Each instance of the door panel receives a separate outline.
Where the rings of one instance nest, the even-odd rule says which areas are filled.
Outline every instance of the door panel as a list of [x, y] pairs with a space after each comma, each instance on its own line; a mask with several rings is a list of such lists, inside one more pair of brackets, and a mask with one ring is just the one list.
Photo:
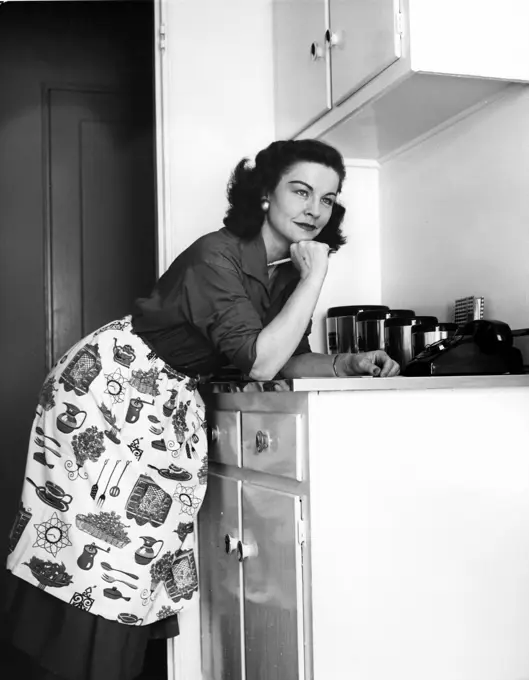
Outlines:
[[395, 34], [396, 29], [395, 20], [399, 0], [330, 0], [330, 30], [337, 37], [338, 41], [331, 50], [332, 96], [333, 105], [337, 103], [372, 79], [400, 57], [400, 38], [396, 43]]
[[[240, 537], [239, 528], [239, 482], [210, 473], [208, 481], [208, 487], [203, 506], [199, 514], [199, 554], [200, 566], [202, 651], [204, 680], [242, 680], [241, 635], [241, 589], [240, 566], [237, 560], [236, 545]], [[226, 536], [231, 537], [232, 552], [226, 553]]]
[[151, 189], [152, 183], [152, 168], [149, 162], [149, 153], [152, 157], [152, 136], [139, 134], [130, 122], [124, 120], [121, 124], [99, 121], [82, 121], [81, 126], [81, 209], [82, 239], [83, 333], [89, 332], [109, 321], [130, 312], [134, 296], [148, 293], [154, 279], [154, 242], [152, 230], [153, 210]]
[[51, 363], [55, 362], [64, 352], [82, 337], [106, 322], [131, 312], [134, 298], [148, 293], [155, 280], [153, 224], [155, 215], [152, 155], [152, 133], [144, 134], [140, 125], [132, 125], [127, 114], [127, 99], [118, 93], [61, 89], [50, 89], [47, 98], [49, 125], [48, 149], [49, 167], [49, 226], [51, 246]]
[[300, 498], [277, 491], [244, 483], [242, 491], [243, 537], [243, 556], [250, 555], [243, 560], [244, 586], [244, 610], [246, 658], [246, 678], [254, 680], [302, 680], [304, 676], [303, 615], [303, 588], [301, 547], [297, 541], [298, 521], [300, 517]]
[[274, 61], [275, 103], [276, 131], [279, 139], [291, 137], [328, 110], [330, 103], [327, 96], [327, 58], [324, 50], [322, 58], [313, 60], [311, 54], [311, 44], [316, 41], [324, 49], [324, 36], [326, 28], [325, 0], [285, 0], [273, 3]]

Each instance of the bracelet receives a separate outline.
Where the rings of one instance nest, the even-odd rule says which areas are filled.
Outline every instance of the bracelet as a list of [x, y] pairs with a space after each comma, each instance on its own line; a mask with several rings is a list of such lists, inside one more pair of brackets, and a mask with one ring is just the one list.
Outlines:
[[339, 377], [336, 368], [336, 364], [340, 354], [336, 354], [334, 357], [332, 364], [332, 366], [333, 372], [335, 377]]

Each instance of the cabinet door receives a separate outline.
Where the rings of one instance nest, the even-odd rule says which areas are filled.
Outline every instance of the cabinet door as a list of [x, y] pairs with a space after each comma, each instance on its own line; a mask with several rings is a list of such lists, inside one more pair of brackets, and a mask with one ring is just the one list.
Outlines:
[[[278, 139], [290, 138], [327, 111], [330, 107], [330, 98], [328, 94], [328, 56], [325, 46], [326, 17], [325, 0], [281, 0], [273, 4], [274, 63], [275, 107], [276, 132]], [[311, 54], [313, 43], [315, 54]]]
[[242, 551], [244, 580], [244, 631], [246, 666], [246, 679], [258, 680], [302, 680], [304, 676], [304, 660], [302, 547], [298, 541], [298, 523], [300, 519], [301, 503], [299, 497], [244, 483], [242, 493], [243, 537]]
[[375, 77], [400, 57], [400, 37], [397, 33], [397, 16], [400, 0], [330, 0], [330, 30], [328, 36], [331, 40], [332, 101], [334, 105]]
[[[207, 492], [199, 516], [199, 571], [201, 594], [202, 659], [204, 680], [242, 680], [241, 632], [241, 568], [237, 558], [236, 548], [239, 537], [239, 508], [240, 482], [210, 473]], [[230, 537], [232, 551], [227, 553], [227, 546], [226, 537]]]

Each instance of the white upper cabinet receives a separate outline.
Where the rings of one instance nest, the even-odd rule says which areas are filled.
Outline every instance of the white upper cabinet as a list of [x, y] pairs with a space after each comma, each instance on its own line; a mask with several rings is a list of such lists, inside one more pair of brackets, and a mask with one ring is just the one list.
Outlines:
[[325, 42], [325, 33], [327, 29], [326, 0], [282, 0], [273, 2], [274, 65], [275, 107], [276, 130], [278, 138], [289, 137], [326, 112], [330, 107], [330, 90], [328, 82], [328, 53]]
[[[480, 105], [514, 82], [529, 83], [529, 0], [401, 0], [274, 0], [274, 28], [275, 50], [275, 108], [277, 137], [320, 138], [338, 146], [347, 157], [383, 160], [473, 107]], [[318, 42], [317, 58], [314, 65], [310, 59], [311, 43]], [[313, 78], [308, 66], [321, 66]], [[295, 38], [298, 51], [287, 45]], [[319, 27], [315, 25], [315, 17], [322, 14]], [[302, 34], [310, 24], [310, 33]]]
[[347, 96], [375, 77], [394, 62], [401, 56], [401, 39], [399, 27], [399, 0], [330, 0], [330, 27], [326, 33], [326, 41], [331, 51], [331, 84], [333, 105], [338, 104]]
[[525, 0], [445, 0], [406, 0], [404, 5], [408, 8], [411, 68], [419, 72], [436, 72], [448, 74], [527, 81], [529, 77], [529, 2]]

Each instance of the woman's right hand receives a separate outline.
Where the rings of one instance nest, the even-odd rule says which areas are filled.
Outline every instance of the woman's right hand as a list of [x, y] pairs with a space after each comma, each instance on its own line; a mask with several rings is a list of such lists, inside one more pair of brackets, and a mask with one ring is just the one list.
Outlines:
[[329, 248], [328, 244], [310, 240], [293, 243], [290, 247], [291, 260], [300, 273], [301, 281], [313, 277], [323, 281], [326, 275], [328, 266]]

